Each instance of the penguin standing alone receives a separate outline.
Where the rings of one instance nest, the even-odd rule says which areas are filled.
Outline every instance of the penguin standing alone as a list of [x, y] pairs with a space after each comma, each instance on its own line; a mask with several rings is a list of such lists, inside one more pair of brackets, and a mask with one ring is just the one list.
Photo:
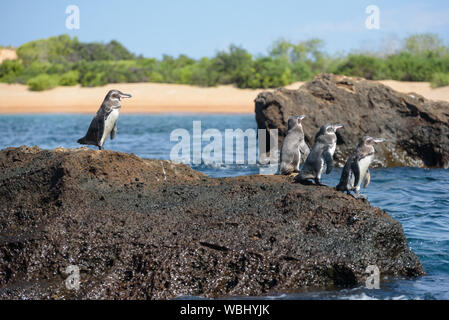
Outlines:
[[333, 165], [333, 157], [336, 147], [337, 138], [335, 131], [344, 126], [341, 124], [325, 124], [320, 129], [319, 133], [317, 134], [316, 141], [308, 157], [307, 158], [303, 167], [299, 174], [295, 177], [295, 181], [305, 184], [310, 184], [312, 179], [315, 180], [315, 184], [320, 185], [324, 185], [319, 181], [324, 170], [326, 167], [326, 174], [328, 174], [332, 171]]
[[358, 198], [367, 199], [366, 196], [359, 193], [360, 187], [363, 180], [363, 187], [366, 188], [370, 182], [370, 176], [369, 167], [373, 159], [375, 151], [374, 146], [375, 144], [386, 141], [382, 138], [373, 138], [368, 136], [364, 136], [358, 145], [352, 155], [348, 159], [343, 169], [339, 184], [336, 187], [337, 190], [345, 192], [346, 191], [349, 195], [352, 190], [354, 192], [353, 197]]
[[121, 107], [121, 100], [124, 98], [131, 98], [131, 95], [123, 93], [117, 90], [110, 90], [106, 96], [100, 108], [92, 121], [88, 130], [85, 136], [77, 141], [79, 144], [99, 146], [99, 150], [102, 150], [107, 137], [110, 136], [112, 141], [115, 137], [117, 130], [117, 122]]
[[302, 126], [301, 122], [305, 117], [305, 115], [297, 116], [296, 115], [289, 118], [288, 123], [288, 131], [283, 143], [281, 150], [281, 157], [280, 174], [286, 175], [291, 174], [295, 172], [299, 172], [299, 167], [301, 160], [301, 154], [303, 155], [303, 159], [306, 159], [310, 152], [309, 148], [304, 140], [304, 135]]

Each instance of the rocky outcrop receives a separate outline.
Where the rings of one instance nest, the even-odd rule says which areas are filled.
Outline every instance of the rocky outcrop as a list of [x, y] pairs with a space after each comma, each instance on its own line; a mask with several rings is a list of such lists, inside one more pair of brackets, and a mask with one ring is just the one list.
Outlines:
[[428, 100], [414, 93], [405, 94], [397, 92], [386, 86], [374, 81], [326, 74], [322, 74], [302, 86], [297, 90], [280, 89], [260, 93], [255, 101], [256, 118], [259, 129], [279, 128], [279, 142], [281, 143], [286, 133], [288, 117], [293, 114], [306, 114], [303, 124], [307, 142], [312, 146], [315, 135], [322, 124], [330, 122], [343, 123], [345, 128], [337, 132], [338, 147], [334, 157], [338, 165], [342, 165], [364, 135], [387, 138], [387, 142], [377, 147], [377, 166], [389, 167], [400, 166], [435, 167], [449, 168], [449, 103], [445, 102]]
[[[23, 299], [47, 298], [52, 299], [163, 299], [186, 295], [213, 297], [250, 295], [254, 296], [314, 288], [354, 286], [365, 282], [367, 265], [378, 265], [381, 275], [414, 277], [424, 274], [420, 261], [409, 248], [400, 223], [381, 210], [327, 187], [304, 186], [292, 183], [292, 177], [276, 176], [252, 176], [212, 179], [184, 165], [155, 160], [145, 160], [132, 155], [109, 151], [98, 151], [85, 148], [48, 151], [37, 147], [6, 148], [0, 152], [0, 293], [2, 299], [18, 298]], [[70, 265], [80, 267], [80, 289], [75, 291], [66, 287], [67, 269]]]

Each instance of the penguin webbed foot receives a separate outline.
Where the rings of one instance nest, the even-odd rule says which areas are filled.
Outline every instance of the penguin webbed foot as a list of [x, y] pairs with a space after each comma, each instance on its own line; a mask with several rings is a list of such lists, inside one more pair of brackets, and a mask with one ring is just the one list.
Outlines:
[[303, 179], [297, 175], [295, 178], [295, 182], [299, 183], [303, 185], [313, 185], [313, 182], [309, 179]]
[[326, 184], [320, 183], [322, 182], [318, 179], [315, 179], [315, 185], [320, 186], [328, 186]]
[[362, 194], [359, 192], [354, 192], [352, 195], [355, 199], [368, 200], [368, 197], [367, 196]]

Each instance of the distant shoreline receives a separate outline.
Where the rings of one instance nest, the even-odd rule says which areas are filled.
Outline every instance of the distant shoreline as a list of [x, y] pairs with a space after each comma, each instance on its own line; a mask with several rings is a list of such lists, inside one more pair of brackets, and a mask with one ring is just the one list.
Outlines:
[[50, 90], [39, 92], [30, 92], [25, 85], [0, 83], [0, 114], [64, 113], [96, 113], [107, 92], [112, 89], [117, 89], [126, 93], [130, 93], [133, 97], [122, 102], [122, 113], [136, 114], [141, 113], [151, 113], [155, 114], [166, 113], [206, 113], [241, 114], [254, 112], [254, 100], [261, 90], [245, 89], [239, 89], [231, 85], [214, 87], [199, 87], [187, 85], [151, 83], [137, 83], [109, 84], [103, 87], [85, 88], [79, 86], [69, 87], [58, 87]]
[[[111, 89], [118, 89], [123, 92], [132, 94], [133, 98], [126, 100], [122, 103], [122, 113], [127, 114], [196, 113], [237, 114], [249, 114], [254, 113], [254, 100], [260, 92], [274, 89], [239, 89], [231, 85], [227, 85], [215, 87], [199, 87], [188, 85], [152, 83], [133, 83], [111, 84], [102, 87], [84, 88], [79, 86], [69, 87], [58, 87], [50, 90], [39, 92], [29, 91], [26, 85], [0, 83], [0, 114], [50, 114], [54, 113], [73, 114], [91, 114], [97, 111], [107, 92]], [[380, 82], [397, 91], [406, 93], [413, 92], [433, 100], [441, 100], [449, 102], [449, 86], [433, 89], [428, 82], [404, 82], [389, 80], [385, 80]], [[298, 82], [285, 87], [291, 89], [297, 89], [304, 83]]]

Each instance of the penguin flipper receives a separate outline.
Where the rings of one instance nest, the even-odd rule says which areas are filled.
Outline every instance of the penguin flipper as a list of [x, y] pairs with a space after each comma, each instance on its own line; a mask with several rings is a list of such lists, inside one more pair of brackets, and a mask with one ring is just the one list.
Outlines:
[[304, 163], [310, 153], [310, 150], [308, 146], [305, 142], [306, 141], [302, 141], [300, 145], [300, 151], [303, 156], [303, 159]]
[[358, 163], [358, 159], [356, 159], [352, 164], [351, 169], [354, 175], [354, 182], [353, 186], [355, 187], [358, 186], [360, 178], [360, 169]]
[[333, 158], [330, 152], [329, 153], [329, 149], [327, 149], [323, 152], [323, 156], [326, 166], [326, 174], [332, 173], [331, 172], [333, 168]]
[[370, 182], [370, 173], [369, 169], [368, 169], [365, 175], [363, 184], [363, 188], [367, 188]]
[[113, 140], [115, 138], [117, 131], [117, 124], [115, 123], [110, 135], [111, 140]]

